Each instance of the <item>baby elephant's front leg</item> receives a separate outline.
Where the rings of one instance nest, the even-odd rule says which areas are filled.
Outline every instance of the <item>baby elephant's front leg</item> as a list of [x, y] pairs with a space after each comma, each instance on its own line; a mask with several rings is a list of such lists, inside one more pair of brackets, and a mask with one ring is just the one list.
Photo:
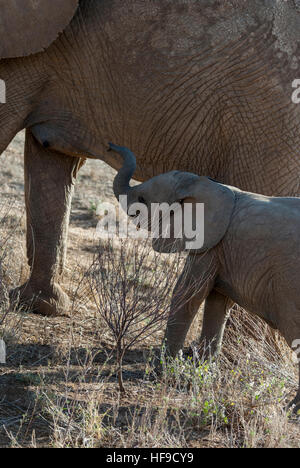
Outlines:
[[179, 350], [183, 348], [185, 339], [189, 329], [195, 316], [198, 311], [201, 304], [205, 299], [213, 287], [215, 280], [215, 270], [213, 262], [211, 258], [205, 258], [188, 258], [183, 271], [176, 285], [173, 295], [170, 312], [165, 337], [167, 356], [175, 357]]

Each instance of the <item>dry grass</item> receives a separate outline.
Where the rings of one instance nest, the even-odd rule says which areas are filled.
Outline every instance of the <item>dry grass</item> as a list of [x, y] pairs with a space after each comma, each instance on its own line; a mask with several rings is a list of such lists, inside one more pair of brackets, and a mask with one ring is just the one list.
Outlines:
[[[6, 366], [0, 367], [0, 447], [280, 447], [299, 447], [299, 424], [282, 410], [286, 400], [292, 399], [297, 389], [297, 367], [293, 364], [290, 352], [283, 341], [279, 339], [275, 350], [266, 343], [264, 327], [260, 321], [251, 322], [252, 336], [256, 334], [256, 339], [249, 337], [239, 325], [239, 311], [235, 311], [231, 329], [227, 330], [222, 354], [216, 363], [195, 362], [190, 358], [183, 356], [167, 366], [161, 380], [150, 379], [151, 357], [157, 352], [164, 335], [163, 326], [125, 352], [123, 371], [126, 393], [120, 394], [115, 372], [116, 360], [115, 344], [111, 331], [99, 311], [97, 301], [89, 291], [90, 285], [87, 273], [98, 250], [98, 243], [92, 239], [96, 222], [92, 203], [98, 198], [99, 180], [106, 184], [99, 197], [110, 198], [111, 172], [93, 162], [83, 170], [73, 205], [68, 263], [63, 285], [73, 300], [72, 317], [46, 318], [12, 311], [8, 314], [8, 290], [20, 283], [27, 273], [24, 248], [24, 221], [19, 152], [11, 148], [6, 155], [6, 163], [1, 161], [0, 176], [6, 181], [7, 189], [2, 183], [0, 227], [0, 334], [5, 337], [8, 347], [8, 361]], [[186, 342], [188, 347], [198, 338], [201, 321], [200, 312]], [[156, 272], [158, 276], [169, 267], [166, 258], [161, 258]], [[118, 260], [121, 250], [116, 248], [114, 252], [114, 261]], [[139, 294], [152, 291], [143, 284]], [[149, 265], [146, 261], [143, 273], [147, 279]], [[11, 177], [3, 168], [11, 167]]]

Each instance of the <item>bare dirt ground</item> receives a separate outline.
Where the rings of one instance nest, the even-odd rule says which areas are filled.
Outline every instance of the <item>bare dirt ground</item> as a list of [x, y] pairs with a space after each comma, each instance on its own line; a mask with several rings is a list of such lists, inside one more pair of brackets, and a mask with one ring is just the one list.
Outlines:
[[[114, 344], [108, 328], [99, 317], [96, 305], [89, 293], [83, 278], [98, 248], [95, 232], [97, 220], [94, 209], [100, 201], [113, 201], [112, 182], [114, 171], [99, 161], [88, 161], [79, 174], [72, 207], [67, 265], [62, 284], [73, 300], [72, 317], [47, 318], [11, 310], [0, 330], [7, 344], [7, 365], [0, 367], [0, 447], [272, 447], [299, 447], [299, 423], [282, 410], [285, 399], [293, 396], [297, 383], [296, 365], [292, 363], [290, 353], [280, 340], [277, 352], [267, 349], [262, 337], [257, 341], [243, 338], [242, 333], [227, 334], [225, 351], [219, 363], [195, 366], [189, 359], [176, 364], [161, 381], [152, 381], [145, 372], [149, 351], [158, 347], [163, 336], [163, 329], [134, 347], [125, 356], [124, 367], [125, 395], [120, 394], [114, 372], [115, 360]], [[23, 155], [24, 135], [20, 133], [0, 159], [0, 246], [6, 253], [3, 262], [3, 288], [15, 287], [27, 277], [25, 246], [25, 223], [23, 169]], [[200, 313], [187, 342], [192, 341], [199, 333], [202, 318]], [[2, 315], [7, 309], [7, 293], [2, 293]]]

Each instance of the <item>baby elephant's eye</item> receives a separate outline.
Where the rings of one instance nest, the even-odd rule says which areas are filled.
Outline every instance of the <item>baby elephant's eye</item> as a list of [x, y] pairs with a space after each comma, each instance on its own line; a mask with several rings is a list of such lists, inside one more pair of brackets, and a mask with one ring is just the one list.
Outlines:
[[179, 200], [179, 204], [183, 205], [184, 203], [184, 199], [180, 199], [182, 200]]
[[141, 196], [138, 197], [138, 202], [146, 205], [147, 204], [145, 199]]

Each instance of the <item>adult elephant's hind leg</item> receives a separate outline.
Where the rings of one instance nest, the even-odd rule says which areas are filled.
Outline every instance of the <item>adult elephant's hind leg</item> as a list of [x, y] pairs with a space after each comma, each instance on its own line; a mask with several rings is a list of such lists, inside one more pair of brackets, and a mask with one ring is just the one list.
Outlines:
[[27, 251], [29, 264], [31, 268], [31, 274], [29, 280], [22, 286], [11, 293], [11, 300], [19, 299], [21, 304], [25, 304], [31, 311], [47, 316], [65, 315], [69, 308], [69, 298], [62, 290], [58, 283], [64, 264], [70, 211], [73, 188], [74, 176], [80, 161], [76, 158], [69, 157], [42, 147], [35, 139], [28, 129], [26, 133], [25, 156], [25, 193], [27, 217]]

